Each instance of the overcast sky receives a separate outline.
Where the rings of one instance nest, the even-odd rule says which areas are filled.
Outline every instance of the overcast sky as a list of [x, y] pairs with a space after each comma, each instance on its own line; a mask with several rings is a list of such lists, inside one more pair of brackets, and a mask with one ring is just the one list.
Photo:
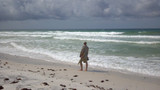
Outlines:
[[99, 28], [103, 29], [112, 28], [160, 28], [160, 0], [0, 0], [0, 29], [95, 29]]

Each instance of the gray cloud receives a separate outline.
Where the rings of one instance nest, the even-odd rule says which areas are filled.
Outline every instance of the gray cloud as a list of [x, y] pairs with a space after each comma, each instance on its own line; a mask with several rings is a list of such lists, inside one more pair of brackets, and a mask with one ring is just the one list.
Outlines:
[[49, 18], [56, 19], [67, 19], [71, 17], [91, 17], [114, 18], [119, 18], [124, 17], [131, 18], [129, 17], [136, 18], [142, 18], [160, 17], [160, 0], [0, 0], [0, 21], [7, 20], [18, 20], [37, 19], [51, 19]]
[[121, 15], [129, 17], [142, 17], [140, 18], [145, 17], [159, 17], [160, 15], [160, 0], [136, 0], [132, 1], [130, 0], [130, 2], [128, 3], [124, 3], [118, 8], [120, 9], [122, 14]]

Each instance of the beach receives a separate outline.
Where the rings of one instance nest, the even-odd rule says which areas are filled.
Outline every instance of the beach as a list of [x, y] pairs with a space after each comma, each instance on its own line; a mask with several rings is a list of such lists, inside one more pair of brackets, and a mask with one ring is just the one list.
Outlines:
[[[0, 31], [0, 89], [5, 90], [160, 90], [160, 66], [160, 33], [159, 29], [157, 30], [150, 30], [146, 29], [138, 30], [123, 29], [119, 30], [87, 30], [89, 29], [81, 30], [42, 30], [18, 30]], [[88, 71], [79, 71], [80, 69], [78, 62], [80, 59], [79, 55], [82, 47], [85, 40], [89, 49], [89, 55], [88, 53], [89, 61], [89, 67]], [[84, 65], [83, 65], [85, 70], [85, 63]]]
[[160, 88], [160, 77], [146, 76], [134, 74], [128, 74], [117, 72], [107, 70], [105, 71], [99, 69], [91, 68], [86, 72], [87, 71], [79, 71], [79, 67], [77, 64], [73, 65], [65, 63], [48, 62], [44, 60], [39, 60], [27, 57], [25, 57], [0, 53], [0, 88], [3, 90], [159, 90]]
[[117, 1], [111, 0], [0, 0], [0, 74], [0, 90], [160, 90], [160, 0], [115, 0]]

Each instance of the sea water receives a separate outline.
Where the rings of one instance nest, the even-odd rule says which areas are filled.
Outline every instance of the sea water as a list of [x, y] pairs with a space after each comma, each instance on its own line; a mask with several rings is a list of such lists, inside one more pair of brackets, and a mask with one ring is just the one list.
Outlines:
[[51, 62], [60, 61], [70, 63], [77, 64], [80, 58], [79, 57], [80, 52], [83, 45], [83, 42], [86, 41], [89, 48], [89, 63], [90, 67], [100, 67], [104, 69], [109, 69], [126, 72], [132, 72], [136, 73], [149, 75], [154, 76], [160, 76], [160, 29], [123, 29], [115, 30], [117, 29], [105, 30], [98, 29], [96, 30], [84, 30], [47, 30], [43, 29], [45, 30], [6, 30], [0, 31], [0, 52], [9, 54], [22, 56], [43, 59], [41, 60], [46, 60]]

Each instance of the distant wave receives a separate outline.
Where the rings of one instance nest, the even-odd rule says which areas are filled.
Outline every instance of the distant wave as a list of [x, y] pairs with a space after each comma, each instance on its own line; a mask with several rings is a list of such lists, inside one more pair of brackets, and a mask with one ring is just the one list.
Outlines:
[[0, 35], [3, 36], [30, 36], [37, 37], [35, 36], [40, 37], [38, 36], [42, 37], [40, 36], [44, 37], [42, 36], [56, 36], [54, 35], [63, 36], [67, 35], [82, 36], [99, 36], [103, 35], [101, 36], [106, 35], [116, 35], [123, 34], [123, 32], [75, 32], [61, 31], [50, 31], [48, 32], [1, 32]]
[[13, 36], [26, 37], [52, 37], [53, 36], [52, 33], [46, 32], [0, 32], [0, 36], [6, 36], [11, 37], [9, 36], [15, 37]]
[[108, 36], [110, 35], [106, 35], [102, 37], [108, 37], [121, 38], [142, 38], [155, 39], [160, 39], [160, 36], [156, 36], [144, 35], [116, 35]]
[[95, 36], [108, 35], [119, 35], [125, 33], [123, 32], [65, 32], [57, 31], [57, 33], [56, 31], [57, 35], [70, 35], [83, 36]]
[[160, 39], [160, 36], [150, 35], [123, 35], [124, 32], [76, 32], [60, 31], [49, 31], [47, 32], [2, 32], [1, 31], [0, 36], [11, 36], [15, 37], [13, 36], [26, 37], [40, 37], [44, 38], [42, 37], [46, 38], [48, 37], [49, 39], [49, 37], [62, 36], [60, 37], [67, 36], [72, 36], [87, 37], [98, 37], [113, 38], [142, 38], [146, 39], [144, 38], [153, 39]]
[[54, 39], [67, 40], [80, 40], [89, 41], [102, 42], [109, 42], [122, 43], [130, 43], [143, 44], [160, 44], [160, 41], [151, 41], [153, 42], [145, 41], [128, 41], [120, 40], [116, 40], [102, 39], [96, 39], [92, 38], [94, 39], [88, 38], [80, 38], [66, 37], [54, 37]]

